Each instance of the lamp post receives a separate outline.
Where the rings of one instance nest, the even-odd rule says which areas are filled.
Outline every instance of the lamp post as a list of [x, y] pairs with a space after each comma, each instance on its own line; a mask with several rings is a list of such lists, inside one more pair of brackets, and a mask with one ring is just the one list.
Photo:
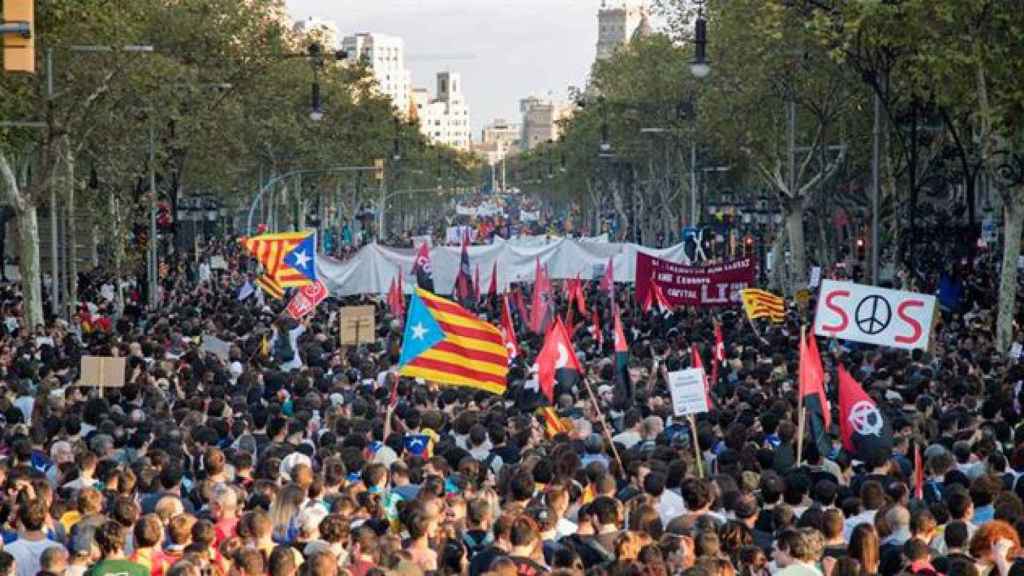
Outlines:
[[[307, 58], [311, 66], [313, 73], [313, 82], [311, 86], [311, 104], [309, 118], [314, 122], [318, 122], [322, 120], [324, 116], [321, 97], [321, 92], [319, 80], [319, 75], [326, 65], [328, 55], [324, 53], [322, 46], [319, 43], [315, 42], [308, 46], [305, 54], [291, 55], [287, 57], [300, 57]], [[336, 50], [331, 55], [336, 61], [347, 60], [347, 53], [343, 50]]]
[[695, 22], [695, 34], [694, 38], [695, 50], [695, 55], [694, 59], [690, 64], [690, 70], [693, 76], [699, 79], [703, 79], [709, 75], [711, 71], [710, 62], [707, 58], [706, 52], [707, 42], [707, 23], [705, 19], [703, 10], [704, 0], [695, 0], [698, 10], [697, 18]]

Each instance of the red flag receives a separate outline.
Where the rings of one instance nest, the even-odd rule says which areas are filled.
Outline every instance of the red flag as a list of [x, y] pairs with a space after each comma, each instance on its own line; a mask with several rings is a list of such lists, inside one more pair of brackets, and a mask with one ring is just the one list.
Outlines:
[[398, 317], [398, 306], [396, 303], [397, 286], [396, 279], [393, 278], [389, 287], [386, 300], [393, 317]]
[[622, 353], [628, 352], [628, 344], [625, 337], [620, 315], [617, 307], [614, 307], [614, 351]]
[[866, 461], [872, 456], [891, 453], [892, 437], [891, 429], [875, 403], [856, 380], [840, 365], [838, 371], [840, 414], [840, 433], [844, 448], [860, 460]]
[[528, 324], [530, 317], [523, 296], [521, 289], [517, 287], [513, 293], [514, 301], [521, 321]]
[[711, 379], [712, 383], [717, 384], [718, 380], [720, 366], [725, 362], [725, 354], [724, 339], [721, 328], [721, 325], [716, 322], [714, 326], [714, 331], [715, 343], [713, 351], [713, 357], [712, 374]]
[[603, 349], [603, 331], [598, 311], [595, 308], [592, 312], [592, 316], [593, 328], [594, 337], [597, 342], [599, 349]]
[[587, 309], [584, 286], [584, 282], [580, 279], [580, 274], [578, 274], [572, 286], [573, 290], [573, 296], [575, 299], [577, 310], [581, 316], [587, 314]]
[[824, 372], [817, 346], [816, 339], [813, 334], [808, 334], [805, 341], [800, 346], [799, 383], [799, 397], [804, 400], [811, 395], [817, 397], [824, 427], [827, 430], [831, 423], [830, 409], [824, 386]]
[[496, 259], [493, 265], [492, 274], [488, 291], [488, 298], [496, 298], [498, 293], [497, 276], [498, 278], [497, 265], [497, 261]]
[[541, 334], [546, 330], [549, 321], [551, 294], [551, 285], [546, 273], [541, 266], [538, 258], [536, 262], [535, 273], [535, 282], [532, 303], [530, 313], [530, 328], [534, 333]]
[[554, 403], [554, 390], [556, 378], [556, 372], [560, 369], [568, 369], [575, 370], [582, 378], [583, 370], [576, 355], [570, 338], [560, 318], [556, 317], [553, 325], [546, 335], [544, 345], [537, 357], [538, 381], [542, 394], [552, 403]]
[[508, 354], [509, 359], [513, 359], [519, 356], [519, 348], [507, 294], [502, 297], [502, 312], [500, 329]]
[[653, 305], [656, 305], [662, 313], [672, 310], [672, 307], [659, 284], [652, 279], [649, 285], [645, 300], [642, 304], [642, 309], [644, 313], [648, 313]]
[[605, 270], [605, 273], [600, 283], [600, 289], [608, 293], [610, 300], [614, 301], [614, 281], [613, 258], [609, 256], [609, 260]]
[[915, 444], [914, 461], [915, 498], [919, 500], [923, 500], [924, 476], [924, 471], [920, 446]]
[[[696, 344], [691, 344], [691, 368], [697, 368], [704, 369], [702, 358]], [[713, 406], [710, 390], [710, 381], [705, 370], [704, 382], [705, 392], [708, 408]]]

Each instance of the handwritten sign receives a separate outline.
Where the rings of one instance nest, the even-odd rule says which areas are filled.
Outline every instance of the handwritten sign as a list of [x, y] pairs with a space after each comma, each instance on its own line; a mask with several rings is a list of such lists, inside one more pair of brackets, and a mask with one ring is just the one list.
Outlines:
[[701, 368], [693, 368], [668, 373], [668, 383], [675, 417], [679, 417], [707, 412], [709, 410], [705, 387], [705, 371]]

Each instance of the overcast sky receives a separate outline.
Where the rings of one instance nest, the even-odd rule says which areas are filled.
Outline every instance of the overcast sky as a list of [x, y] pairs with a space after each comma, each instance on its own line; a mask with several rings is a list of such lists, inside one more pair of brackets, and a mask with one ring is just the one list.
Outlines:
[[375, 32], [400, 36], [405, 40], [407, 67], [411, 68], [414, 84], [435, 92], [434, 74], [439, 71], [449, 69], [462, 75], [465, 95], [470, 108], [474, 140], [480, 140], [480, 128], [497, 118], [519, 121], [518, 100], [529, 95], [543, 96], [550, 92], [565, 99], [568, 86], [583, 86], [594, 58], [597, 35], [597, 12], [601, 0], [286, 0], [291, 17], [297, 20], [312, 16], [335, 20], [341, 37], [356, 32]]

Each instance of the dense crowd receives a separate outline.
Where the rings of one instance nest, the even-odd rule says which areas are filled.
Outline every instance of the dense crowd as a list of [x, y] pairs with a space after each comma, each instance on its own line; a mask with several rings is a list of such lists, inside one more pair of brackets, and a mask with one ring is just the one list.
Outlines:
[[[510, 368], [506, 396], [398, 377], [401, 323], [379, 304], [375, 344], [346, 347], [339, 345], [337, 309], [363, 299], [330, 299], [299, 323], [282, 314], [283, 303], [238, 297], [242, 268], [232, 255], [228, 272], [172, 270], [162, 281], [160, 310], [148, 313], [136, 302], [144, 296], [129, 289], [123, 311], [103, 298], [102, 275], [82, 275], [82, 300], [94, 302], [69, 322], [20, 327], [18, 286], [1, 286], [0, 371], [2, 430], [0, 576], [250, 576], [511, 575], [708, 576], [1024, 575], [1020, 531], [1024, 526], [1024, 436], [1020, 366], [993, 352], [993, 270], [979, 260], [957, 304], [936, 329], [934, 350], [907, 352], [821, 342], [827, 374], [841, 361], [858, 378], [893, 424], [893, 450], [859, 462], [844, 451], [834, 430], [831, 451], [806, 441], [797, 463], [796, 372], [801, 310], [792, 308], [784, 325], [763, 325], [757, 335], [736, 309], [715, 312], [726, 341], [725, 361], [712, 387], [715, 409], [696, 418], [696, 430], [673, 416], [665, 376], [690, 364], [692, 343], [711, 359], [713, 313], [684, 309], [668, 315], [639, 313], [626, 286], [617, 291], [629, 352], [632, 398], [615, 392], [610, 303], [594, 282], [586, 294], [604, 333], [597, 335], [589, 318], [572, 331], [587, 377], [558, 391], [556, 410], [568, 430], [547, 430], [530, 367], [542, 340], [518, 322], [522, 352]], [[124, 387], [101, 390], [76, 386], [82, 355], [121, 356], [128, 360]], [[201, 352], [203, 339], [213, 336], [231, 343], [227, 354]], [[920, 498], [913, 482], [915, 447], [927, 473]], [[487, 302], [480, 311], [493, 319], [495, 302]], [[922, 274], [915, 282], [934, 285], [938, 278]], [[427, 449], [406, 440], [428, 436]]]

